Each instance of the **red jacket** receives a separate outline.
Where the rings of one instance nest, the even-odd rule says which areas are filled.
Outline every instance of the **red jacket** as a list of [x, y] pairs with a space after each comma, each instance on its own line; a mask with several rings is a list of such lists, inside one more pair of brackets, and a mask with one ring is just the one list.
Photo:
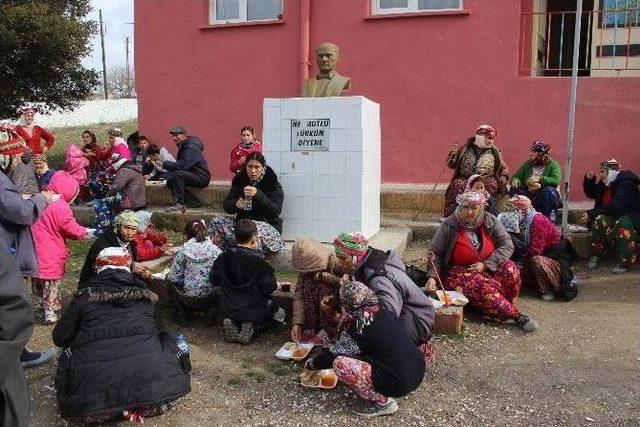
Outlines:
[[546, 217], [540, 213], [534, 214], [530, 229], [530, 241], [528, 249], [528, 253], [533, 256], [536, 255], [542, 255], [546, 249], [560, 242], [562, 238], [561, 234], [555, 225]]
[[155, 233], [151, 231], [149, 231], [142, 233], [137, 233], [133, 240], [136, 244], [137, 261], [146, 261], [156, 259], [162, 256], [165, 252], [160, 248], [167, 243], [167, 238], [164, 234]]
[[42, 154], [43, 152], [41, 141], [43, 138], [45, 141], [45, 145], [47, 149], [51, 148], [54, 144], [54, 137], [47, 131], [43, 128], [36, 125], [33, 128], [33, 132], [31, 136], [25, 129], [25, 128], [20, 125], [15, 127], [15, 131], [25, 142], [28, 147], [32, 150], [33, 154]]
[[238, 143], [232, 150], [230, 156], [230, 171], [234, 173], [238, 172], [242, 169], [244, 165], [239, 164], [240, 159], [245, 158], [252, 152], [262, 152], [262, 143], [256, 140], [252, 146], [248, 148], [242, 146], [242, 143]]

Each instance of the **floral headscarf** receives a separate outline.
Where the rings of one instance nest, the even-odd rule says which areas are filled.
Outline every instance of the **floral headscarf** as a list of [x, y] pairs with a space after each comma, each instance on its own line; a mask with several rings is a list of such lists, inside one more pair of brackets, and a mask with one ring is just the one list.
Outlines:
[[350, 233], [342, 232], [334, 241], [334, 246], [336, 254], [340, 256], [345, 256], [347, 255], [356, 256], [358, 262], [364, 257], [368, 249], [368, 240], [360, 233]]
[[620, 170], [620, 165], [618, 161], [614, 158], [611, 159], [606, 161], [605, 161], [600, 164], [600, 168], [608, 170]]
[[528, 246], [530, 242], [530, 230], [533, 219], [537, 212], [533, 207], [530, 199], [522, 195], [517, 195], [508, 200], [516, 208], [519, 219], [519, 227], [523, 235], [524, 235], [525, 245]]
[[126, 210], [115, 217], [115, 222], [116, 228], [120, 226], [134, 227], [139, 228], [140, 222], [138, 218], [134, 212], [129, 210]]
[[371, 324], [375, 315], [380, 309], [378, 303], [378, 298], [372, 290], [362, 283], [357, 281], [351, 281], [340, 288], [340, 296], [341, 304], [347, 313], [340, 318], [339, 330], [344, 331], [354, 324], [357, 333], [361, 334], [364, 328]]
[[[454, 214], [459, 224], [468, 229], [475, 229], [481, 225], [482, 225], [484, 217], [484, 208], [486, 204], [486, 199], [483, 194], [473, 191], [466, 191], [456, 196], [456, 202], [458, 206], [455, 211]], [[460, 206], [481, 206], [477, 217], [471, 222], [467, 222], [462, 219], [460, 213]]]
[[501, 212], [497, 217], [498, 219], [509, 233], [516, 233], [516, 234], [520, 232], [519, 223], [519, 216], [518, 212], [514, 211], [510, 211], [506, 212]]
[[531, 151], [537, 153], [537, 156], [531, 162], [536, 166], [541, 166], [546, 164], [549, 160], [549, 155], [551, 148], [551, 146], [543, 141], [539, 140], [535, 140], [532, 146]]
[[478, 135], [484, 135], [488, 137], [488, 138], [495, 139], [497, 136], [497, 131], [493, 126], [486, 124], [482, 124], [476, 129], [475, 134]]

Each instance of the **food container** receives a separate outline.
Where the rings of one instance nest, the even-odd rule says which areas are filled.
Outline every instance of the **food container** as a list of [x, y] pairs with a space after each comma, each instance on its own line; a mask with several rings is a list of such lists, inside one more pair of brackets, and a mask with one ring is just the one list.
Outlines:
[[449, 305], [451, 306], [444, 306], [436, 310], [435, 315], [435, 327], [434, 325], [435, 332], [440, 334], [445, 333], [456, 334], [460, 333], [463, 321], [463, 307], [461, 306]]
[[287, 342], [275, 353], [276, 357], [281, 360], [289, 360], [300, 361], [305, 359], [316, 344], [308, 343], [303, 343]]
[[[468, 303], [468, 299], [461, 293], [454, 291], [446, 291], [446, 293], [441, 290], [437, 290], [436, 292], [439, 299], [445, 306], [448, 305], [463, 306]], [[448, 301], [449, 302], [445, 301], [445, 294]]]
[[314, 370], [310, 370], [306, 369], [300, 374], [301, 384], [305, 387], [310, 388], [333, 389], [337, 385], [338, 379], [333, 370], [332, 369]]

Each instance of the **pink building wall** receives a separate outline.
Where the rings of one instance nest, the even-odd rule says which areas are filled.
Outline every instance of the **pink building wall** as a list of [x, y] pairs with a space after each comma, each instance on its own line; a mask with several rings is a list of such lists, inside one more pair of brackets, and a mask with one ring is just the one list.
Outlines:
[[[464, 141], [480, 123], [491, 123], [498, 129], [498, 144], [513, 172], [526, 157], [532, 140], [540, 138], [552, 144], [552, 153], [564, 166], [570, 78], [518, 77], [520, 0], [464, 0], [468, 14], [367, 19], [369, 0], [311, 0], [310, 46], [331, 40], [341, 47], [340, 73], [353, 78], [351, 95], [362, 95], [381, 104], [383, 182], [448, 182], [452, 172], [443, 169], [444, 160], [454, 140]], [[266, 97], [291, 97], [299, 95], [300, 1], [284, 0], [283, 24], [207, 28], [207, 0], [137, 0], [135, 4], [136, 30], [136, 69], [140, 130], [157, 143], [170, 146], [167, 129], [178, 122], [205, 141], [206, 155], [216, 179], [229, 179], [228, 156], [243, 124], [253, 124], [260, 135], [262, 131], [262, 100]], [[604, 159], [615, 156], [628, 168], [640, 170], [640, 78], [583, 78], [579, 79], [572, 180], [578, 185], [585, 170], [592, 170]], [[574, 187], [572, 199], [582, 199], [581, 188]]]

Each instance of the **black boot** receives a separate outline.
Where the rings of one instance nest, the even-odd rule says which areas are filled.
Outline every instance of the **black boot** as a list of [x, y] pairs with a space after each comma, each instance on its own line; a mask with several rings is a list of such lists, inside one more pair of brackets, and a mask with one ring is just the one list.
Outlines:
[[179, 299], [178, 292], [175, 287], [171, 286], [170, 291], [172, 310], [174, 322], [177, 326], [182, 327], [188, 327], [190, 326], [188, 318], [187, 313], [184, 306]]

